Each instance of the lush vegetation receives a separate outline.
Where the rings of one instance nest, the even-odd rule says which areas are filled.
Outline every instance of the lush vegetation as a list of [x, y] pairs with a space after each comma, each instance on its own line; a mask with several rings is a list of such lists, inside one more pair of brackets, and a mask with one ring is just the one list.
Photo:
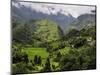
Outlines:
[[[90, 21], [87, 23], [84, 22], [85, 26], [80, 29], [78, 29], [74, 27], [70, 29], [64, 34], [62, 29], [54, 22], [48, 19], [44, 19], [42, 20], [33, 20], [28, 22], [20, 21], [13, 21], [12, 25], [13, 25], [12, 29], [13, 33], [12, 48], [12, 58], [13, 62], [12, 67], [13, 72], [12, 73], [13, 75], [18, 74], [30, 73], [43, 72], [64, 71], [79, 70], [95, 69], [96, 67], [96, 29], [95, 20], [94, 23]], [[83, 25], [83, 21], [82, 24], [81, 22], [77, 24], [82, 25]], [[86, 19], [81, 19], [84, 20]]]

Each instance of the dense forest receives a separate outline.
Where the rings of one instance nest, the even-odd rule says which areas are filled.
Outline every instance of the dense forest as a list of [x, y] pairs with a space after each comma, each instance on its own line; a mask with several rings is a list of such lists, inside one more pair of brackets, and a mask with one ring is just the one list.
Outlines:
[[61, 28], [58, 24], [58, 23], [52, 20], [47, 18], [39, 19], [33, 19], [28, 21], [20, 20], [19, 20], [12, 16], [12, 73], [13, 75], [18, 74], [23, 74], [36, 73], [49, 72], [66, 71], [81, 70], [85, 70], [96, 69], [96, 27], [95, 14], [81, 14], [77, 19], [72, 22], [65, 28], [66, 30], [66, 31]]

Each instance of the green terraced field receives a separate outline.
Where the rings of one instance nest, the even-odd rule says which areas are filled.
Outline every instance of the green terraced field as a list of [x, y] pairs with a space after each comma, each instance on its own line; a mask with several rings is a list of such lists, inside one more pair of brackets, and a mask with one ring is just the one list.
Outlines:
[[23, 50], [22, 51], [27, 53], [29, 57], [29, 59], [33, 59], [35, 55], [41, 56], [42, 60], [43, 59], [47, 58], [49, 54], [46, 50], [45, 48], [23, 48]]

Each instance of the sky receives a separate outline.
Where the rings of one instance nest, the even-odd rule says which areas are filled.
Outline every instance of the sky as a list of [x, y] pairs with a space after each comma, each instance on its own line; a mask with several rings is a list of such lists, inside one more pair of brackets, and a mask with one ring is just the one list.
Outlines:
[[33, 10], [38, 11], [36, 12], [41, 12], [46, 14], [50, 14], [48, 15], [52, 14], [57, 15], [58, 13], [59, 12], [67, 16], [69, 13], [74, 17], [77, 18], [79, 15], [87, 13], [91, 13], [92, 10], [95, 10], [95, 6], [87, 6], [77, 5], [73, 5], [61, 4], [57, 4], [45, 3], [41, 3], [27, 2], [18, 2], [14, 3], [14, 5], [20, 8], [19, 5], [20, 4], [32, 9]]

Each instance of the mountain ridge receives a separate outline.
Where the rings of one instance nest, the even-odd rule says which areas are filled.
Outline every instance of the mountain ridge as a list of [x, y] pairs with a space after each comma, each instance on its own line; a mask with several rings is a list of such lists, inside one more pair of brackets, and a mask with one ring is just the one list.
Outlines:
[[[67, 25], [73, 21], [74, 19], [75, 21], [75, 17], [74, 17], [69, 13], [66, 15], [60, 12], [62, 11], [63, 13], [63, 10], [57, 12], [57, 14], [52, 13], [52, 12], [49, 14], [44, 13], [40, 12], [37, 12], [37, 11], [30, 8], [31, 7], [26, 7], [25, 5], [17, 4], [18, 5], [12, 4], [12, 16], [15, 18], [22, 20], [28, 21], [34, 19], [38, 19], [36, 20], [42, 19], [46, 19], [46, 18], [54, 21], [57, 22], [60, 27], [64, 30], [65, 30], [66, 25]], [[54, 10], [54, 8], [51, 9]]]

